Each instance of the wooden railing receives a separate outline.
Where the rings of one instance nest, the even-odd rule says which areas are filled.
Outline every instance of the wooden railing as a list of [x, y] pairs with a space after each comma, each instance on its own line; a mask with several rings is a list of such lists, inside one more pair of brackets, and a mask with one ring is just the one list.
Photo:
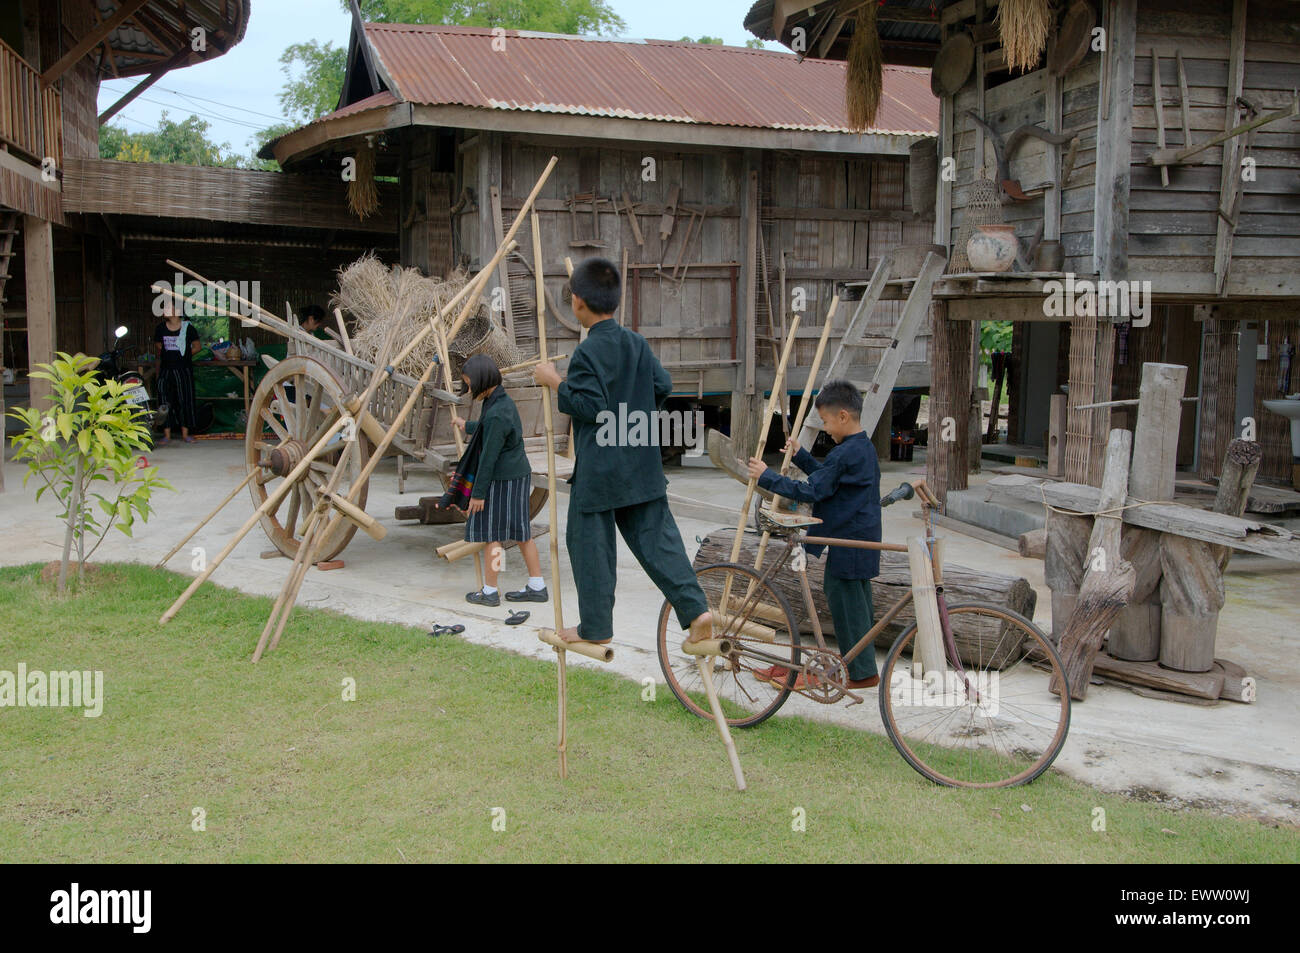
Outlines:
[[55, 159], [56, 167], [61, 168], [63, 161], [61, 94], [53, 87], [43, 88], [39, 73], [10, 47], [0, 40], [0, 141], [20, 151], [38, 163], [47, 157]]

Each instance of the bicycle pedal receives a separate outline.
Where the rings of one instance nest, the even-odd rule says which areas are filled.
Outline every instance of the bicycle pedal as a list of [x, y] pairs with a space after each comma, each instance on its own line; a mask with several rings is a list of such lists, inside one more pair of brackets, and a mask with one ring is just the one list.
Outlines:
[[864, 699], [863, 697], [849, 690], [845, 689], [845, 694], [850, 700], [848, 703], [847, 707], [863, 703]]

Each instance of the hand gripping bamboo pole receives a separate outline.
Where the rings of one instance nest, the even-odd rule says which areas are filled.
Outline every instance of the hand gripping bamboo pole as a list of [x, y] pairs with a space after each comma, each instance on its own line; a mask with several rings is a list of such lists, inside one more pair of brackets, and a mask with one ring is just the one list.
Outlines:
[[220, 503], [163, 557], [155, 564], [154, 569], [160, 568], [166, 563], [213, 518], [227, 505], [231, 502], [238, 493], [245, 488], [257, 473], [259, 469], [253, 468], [244, 478]]

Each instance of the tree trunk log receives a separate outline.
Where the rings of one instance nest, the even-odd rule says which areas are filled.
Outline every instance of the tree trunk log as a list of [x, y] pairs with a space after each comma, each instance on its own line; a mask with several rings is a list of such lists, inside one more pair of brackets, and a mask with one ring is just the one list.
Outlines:
[[1184, 672], [1207, 672], [1212, 669], [1218, 616], [1224, 602], [1224, 587], [1216, 556], [1208, 543], [1165, 534], [1161, 546], [1162, 579], [1161, 583], [1162, 621], [1162, 636], [1159, 662], [1165, 667]]
[[1108, 654], [1118, 659], [1132, 661], [1155, 661], [1159, 655], [1161, 631], [1161, 609], [1158, 590], [1161, 570], [1160, 557], [1160, 532], [1127, 526], [1123, 528], [1121, 546], [1122, 557], [1133, 565], [1135, 572], [1134, 590], [1127, 605], [1117, 614], [1110, 631], [1107, 647]]
[[1058, 646], [1066, 624], [1073, 612], [1084, 571], [1092, 521], [1089, 517], [1072, 516], [1049, 509], [1047, 514], [1044, 565], [1044, 579], [1052, 594], [1052, 641]]
[[1018, 541], [1019, 554], [1023, 557], [1041, 559], [1045, 558], [1047, 532], [1045, 528], [1030, 531], [1020, 535]]
[[1101, 501], [1088, 544], [1087, 566], [1074, 610], [1061, 637], [1060, 650], [1066, 685], [1061, 687], [1057, 678], [1052, 679], [1052, 691], [1068, 690], [1072, 698], [1082, 701], [1085, 697], [1095, 658], [1116, 615], [1128, 602], [1133, 590], [1136, 575], [1132, 565], [1121, 558], [1122, 516], [1116, 509], [1124, 504], [1127, 497], [1130, 456], [1133, 438], [1131, 432], [1116, 429], [1110, 432], [1101, 489]]
[[[1227, 448], [1214, 503], [1212, 508], [1214, 512], [1239, 517], [1244, 515], [1248, 500], [1263, 454], [1263, 447], [1257, 442], [1237, 439], [1232, 441]], [[1221, 572], [1226, 569], [1231, 553], [1230, 548], [1217, 546], [1211, 549]]]
[[[1033, 620], [1037, 595], [1026, 579], [1001, 574], [983, 573], [950, 564], [943, 567], [943, 583], [946, 601], [951, 605], [970, 602], [991, 603]], [[877, 620], [910, 590], [911, 580], [906, 553], [881, 552], [880, 573], [872, 582], [873, 608]], [[955, 617], [952, 622], [959, 653], [964, 662], [976, 664], [981, 650], [986, 663], [1002, 630], [977, 631], [970, 619]], [[798, 577], [787, 565], [772, 581], [772, 586], [787, 599], [802, 632], [812, 632], [812, 621], [806, 617], [805, 605]], [[824, 591], [825, 558], [810, 558], [807, 564], [808, 579], [813, 595], [814, 606], [827, 638], [833, 636], [834, 629]], [[694, 561], [695, 568], [729, 560], [735, 529], [726, 528], [713, 531], [702, 541]], [[916, 620], [910, 605], [901, 612], [876, 640], [877, 648], [888, 648], [902, 631]], [[744, 536], [739, 564], [752, 567], [757, 556], [759, 534], [748, 532]], [[770, 566], [784, 548], [784, 541], [774, 539], [768, 549], [766, 565]], [[1002, 645], [1002, 662], [1020, 647]]]

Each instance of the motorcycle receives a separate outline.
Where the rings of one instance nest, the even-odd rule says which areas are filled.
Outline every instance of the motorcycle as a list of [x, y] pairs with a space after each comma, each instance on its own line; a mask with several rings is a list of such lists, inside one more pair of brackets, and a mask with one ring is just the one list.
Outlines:
[[115, 380], [123, 384], [125, 398], [139, 413], [139, 420], [149, 428], [151, 433], [160, 431], [167, 420], [168, 408], [165, 404], [156, 405], [146, 386], [144, 377], [136, 371], [124, 369], [126, 350], [123, 340], [128, 332], [126, 326], [118, 326], [115, 331], [114, 347], [99, 356], [95, 371], [100, 380]]

